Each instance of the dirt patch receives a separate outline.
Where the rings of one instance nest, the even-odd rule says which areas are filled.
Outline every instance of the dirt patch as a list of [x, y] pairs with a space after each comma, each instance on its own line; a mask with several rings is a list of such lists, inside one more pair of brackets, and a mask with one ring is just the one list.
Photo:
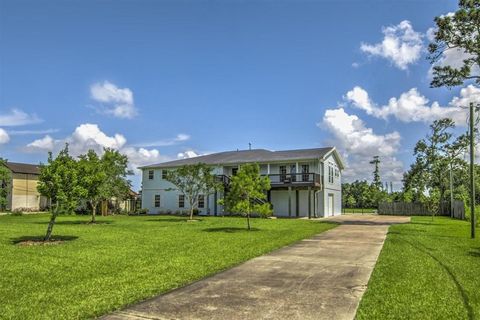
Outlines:
[[27, 240], [21, 241], [16, 243], [16, 245], [21, 246], [42, 246], [57, 245], [61, 244], [65, 242], [64, 240], [57, 240], [53, 239], [48, 241], [40, 240]]

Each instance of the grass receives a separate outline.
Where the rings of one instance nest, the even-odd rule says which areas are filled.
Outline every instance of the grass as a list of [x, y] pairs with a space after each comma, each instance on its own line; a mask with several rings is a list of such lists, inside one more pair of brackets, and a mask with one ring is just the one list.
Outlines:
[[43, 246], [18, 246], [15, 242], [43, 236], [50, 216], [44, 215], [0, 216], [0, 318], [15, 319], [57, 319], [90, 318], [104, 314], [130, 304], [187, 284], [238, 264], [252, 258], [334, 227], [336, 225], [316, 221], [285, 219], [253, 219], [252, 224], [254, 230], [247, 232], [245, 218], [223, 217], [209, 217], [195, 223], [187, 223], [184, 218], [168, 216], [112, 217], [98, 217], [100, 224], [92, 225], [86, 224], [90, 218], [85, 216], [60, 216], [54, 230], [54, 238], [63, 237], [66, 241], [62, 244]]
[[[470, 225], [466, 222], [443, 217], [437, 217], [432, 221], [431, 217], [412, 217], [412, 222], [408, 224], [391, 226], [385, 243], [369, 283], [368, 288], [360, 304], [357, 314], [358, 319], [480, 319], [480, 239], [470, 239]], [[477, 228], [477, 235], [480, 236], [480, 232]]]

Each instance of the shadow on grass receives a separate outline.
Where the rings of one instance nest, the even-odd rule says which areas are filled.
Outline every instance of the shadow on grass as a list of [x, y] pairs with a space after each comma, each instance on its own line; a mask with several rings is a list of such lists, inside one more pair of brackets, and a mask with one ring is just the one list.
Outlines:
[[[31, 243], [44, 243], [44, 236], [20, 236], [22, 237], [12, 238], [10, 239], [12, 244]], [[50, 240], [50, 242], [63, 242], [72, 241], [78, 239], [78, 237], [76, 236], [56, 235], [53, 235]]]
[[446, 273], [450, 278], [455, 285], [468, 315], [468, 319], [475, 319], [475, 318], [472, 306], [470, 305], [469, 298], [465, 290], [449, 266], [448, 266], [441, 260], [428, 251], [431, 249], [419, 243], [413, 243], [405, 239], [400, 239], [414, 248], [432, 258]]
[[473, 248], [469, 250], [468, 255], [474, 257], [480, 257], [480, 248]]
[[[189, 219], [187, 218], [160, 218], [156, 219], [148, 219], [144, 221], [159, 222], [182, 222], [182, 223], [187, 221]], [[203, 220], [199, 219], [195, 219], [193, 220], [198, 220], [200, 222]]]
[[[90, 220], [86, 221], [80, 220], [77, 220], [73, 221], [57, 221], [56, 220], [55, 225], [108, 225], [114, 223], [113, 221], [96, 221], [95, 223], [91, 223], [91, 221]], [[44, 222], [34, 222], [37, 224], [42, 224], [46, 225], [50, 222], [46, 221], [42, 221]]]
[[217, 232], [230, 233], [249, 232], [254, 232], [262, 230], [257, 228], [252, 228], [249, 230], [245, 227], [242, 228], [238, 227], [219, 227], [215, 228], [207, 228], [202, 230], [205, 232]]

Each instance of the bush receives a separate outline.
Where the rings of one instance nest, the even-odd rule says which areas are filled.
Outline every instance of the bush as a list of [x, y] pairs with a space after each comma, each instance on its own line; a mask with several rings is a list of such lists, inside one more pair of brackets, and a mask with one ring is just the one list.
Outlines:
[[148, 214], [149, 212], [150, 211], [146, 208], [140, 208], [142, 209], [137, 209], [136, 213], [139, 214]]
[[21, 216], [25, 213], [22, 210], [22, 208], [18, 208], [14, 209], [11, 213], [12, 216]]

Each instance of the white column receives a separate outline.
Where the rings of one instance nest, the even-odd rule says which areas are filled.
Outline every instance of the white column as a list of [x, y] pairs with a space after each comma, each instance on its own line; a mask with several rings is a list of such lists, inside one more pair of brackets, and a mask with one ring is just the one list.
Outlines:
[[270, 165], [268, 162], [267, 167], [267, 174], [270, 174]]

